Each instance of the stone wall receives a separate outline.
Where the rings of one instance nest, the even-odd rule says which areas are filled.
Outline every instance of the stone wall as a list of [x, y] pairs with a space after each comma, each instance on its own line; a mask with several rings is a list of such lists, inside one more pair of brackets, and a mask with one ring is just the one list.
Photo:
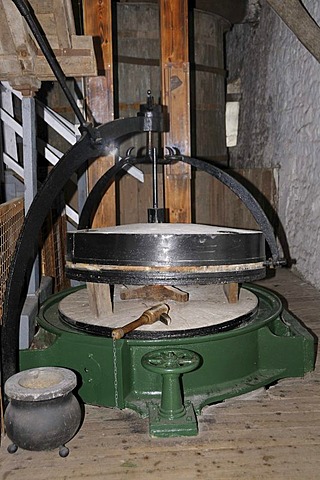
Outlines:
[[[279, 166], [279, 217], [285, 232], [292, 259], [296, 260], [295, 268], [308, 281], [320, 289], [320, 65], [267, 4], [264, 0], [255, 3], [255, 16], [257, 20], [250, 23], [234, 26], [231, 32], [227, 34], [227, 67], [229, 72], [228, 81], [240, 80], [242, 97], [240, 107], [239, 133], [237, 146], [230, 149], [230, 165], [238, 167], [272, 167]], [[304, 4], [314, 19], [320, 24], [320, 3], [313, 0], [304, 0]]]

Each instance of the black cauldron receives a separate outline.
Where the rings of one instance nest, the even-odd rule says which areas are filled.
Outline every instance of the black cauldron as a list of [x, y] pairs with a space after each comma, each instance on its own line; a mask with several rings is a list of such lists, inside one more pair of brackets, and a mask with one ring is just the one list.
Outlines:
[[20, 372], [9, 378], [5, 384], [5, 392], [10, 401], [6, 410], [4, 420], [6, 431], [9, 438], [13, 443], [8, 448], [9, 453], [14, 453], [20, 446], [22, 449], [39, 451], [59, 448], [59, 454], [63, 457], [68, 456], [69, 450], [65, 445], [75, 434], [79, 428], [82, 414], [80, 404], [72, 392], [76, 386], [77, 382], [76, 375], [68, 369], [56, 367], [41, 367]]

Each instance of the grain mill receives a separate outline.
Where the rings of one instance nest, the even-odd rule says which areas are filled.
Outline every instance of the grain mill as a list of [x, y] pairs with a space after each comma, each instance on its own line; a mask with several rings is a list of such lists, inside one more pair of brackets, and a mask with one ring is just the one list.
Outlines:
[[[122, 409], [131, 408], [149, 419], [151, 436], [194, 435], [198, 432], [197, 418], [204, 406], [268, 385], [281, 378], [302, 375], [314, 367], [313, 337], [285, 310], [279, 297], [264, 288], [248, 283], [265, 277], [267, 268], [282, 265], [273, 231], [264, 212], [251, 194], [237, 181], [220, 168], [201, 160], [183, 155], [169, 147], [168, 154], [161, 158], [148, 140], [144, 159], [132, 156], [130, 151], [99, 180], [89, 195], [81, 213], [78, 231], [68, 233], [67, 273], [70, 278], [80, 281], [81, 285], [51, 296], [42, 306], [37, 320], [39, 329], [32, 349], [20, 352], [20, 369], [41, 366], [61, 366], [76, 371], [79, 379], [79, 394], [85, 403]], [[21, 306], [16, 299], [20, 298], [37, 250], [37, 234], [56, 196], [71, 176], [90, 159], [102, 156], [118, 147], [124, 138], [139, 133], [150, 139], [151, 132], [160, 134], [170, 128], [166, 112], [161, 106], [153, 103], [149, 92], [147, 102], [141, 106], [137, 116], [114, 121], [94, 128], [86, 123], [72, 102], [82, 126], [83, 136], [62, 158], [44, 182], [28, 213], [12, 265], [6, 297], [3, 334], [4, 373], [7, 378], [18, 369], [16, 342]], [[261, 230], [245, 230], [206, 225], [165, 223], [165, 210], [158, 207], [156, 167], [158, 163], [184, 162], [218, 179], [239, 197], [255, 218]], [[123, 167], [135, 165], [143, 161], [153, 164], [153, 204], [149, 211], [149, 223], [117, 226], [105, 228], [92, 228], [92, 218], [103, 194]]]

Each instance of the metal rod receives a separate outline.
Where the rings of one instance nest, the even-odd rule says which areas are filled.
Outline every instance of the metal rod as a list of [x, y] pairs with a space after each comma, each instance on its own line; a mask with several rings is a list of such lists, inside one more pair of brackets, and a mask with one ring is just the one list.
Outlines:
[[152, 154], [152, 132], [150, 131], [148, 131], [146, 135], [147, 139], [147, 154], [150, 158]]
[[152, 148], [152, 152], [153, 170], [153, 208], [157, 209], [158, 207], [158, 194], [157, 175], [157, 155], [156, 148]]
[[62, 69], [56, 58], [54, 53], [36, 17], [27, 0], [12, 0], [18, 9], [20, 13], [25, 19], [38, 43], [41, 50], [52, 70], [55, 76], [67, 98], [74, 112], [80, 123], [80, 132], [87, 131], [91, 137], [95, 137], [94, 131], [91, 125], [88, 125], [77, 104], [66, 82], [66, 78]]

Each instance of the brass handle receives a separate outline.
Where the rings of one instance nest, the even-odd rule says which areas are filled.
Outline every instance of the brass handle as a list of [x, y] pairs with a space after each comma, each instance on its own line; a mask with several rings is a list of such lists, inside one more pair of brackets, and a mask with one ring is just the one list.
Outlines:
[[117, 328], [113, 330], [111, 335], [113, 339], [118, 340], [122, 338], [125, 334], [130, 332], [139, 327], [146, 324], [152, 324], [159, 320], [168, 325], [171, 319], [168, 315], [169, 310], [169, 306], [166, 304], [160, 304], [155, 306], [154, 306], [143, 312], [143, 314], [137, 319], [129, 323], [122, 327]]

